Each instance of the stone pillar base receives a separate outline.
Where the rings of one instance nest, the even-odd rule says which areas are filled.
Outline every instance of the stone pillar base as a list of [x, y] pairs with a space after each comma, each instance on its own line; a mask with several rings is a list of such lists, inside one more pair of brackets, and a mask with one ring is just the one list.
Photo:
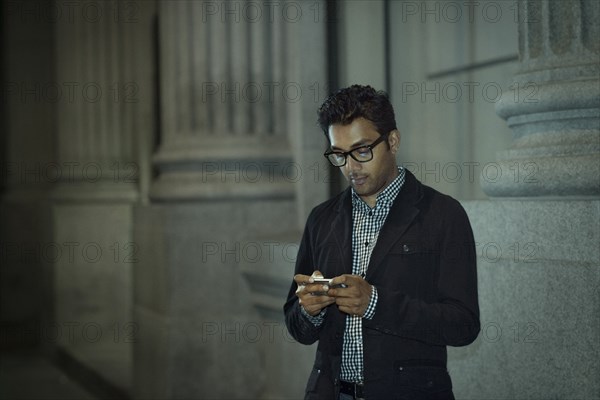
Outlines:
[[[600, 96], [600, 82], [597, 77], [599, 67], [585, 65], [578, 69], [583, 74], [592, 74], [595, 78], [581, 78], [574, 76], [562, 76], [568, 71], [573, 74], [572, 69], [551, 69], [517, 75], [512, 91], [505, 93], [496, 106], [497, 114], [506, 120], [513, 133], [514, 139], [510, 149], [498, 153], [496, 168], [487, 169], [480, 185], [486, 194], [493, 197], [558, 196], [600, 196]], [[543, 82], [543, 78], [564, 79]], [[526, 79], [538, 79], [528, 83]]]
[[[140, 261], [134, 265], [135, 320], [140, 330], [134, 353], [134, 397], [139, 398], [260, 398], [270, 377], [264, 375], [263, 341], [276, 336], [279, 343], [282, 339], [282, 325], [266, 324], [253, 307], [249, 286], [238, 268], [242, 260], [257, 260], [257, 251], [267, 255], [271, 246], [255, 238], [258, 232], [276, 231], [279, 226], [295, 220], [294, 201], [269, 200], [230, 199], [222, 201], [198, 201], [167, 203], [136, 207], [134, 240], [139, 246]], [[258, 272], [264, 267], [258, 262], [253, 265]]]
[[303, 179], [301, 166], [293, 162], [287, 141], [276, 137], [203, 137], [182, 139], [163, 146], [154, 158], [154, 162], [159, 172], [159, 176], [152, 186], [150, 197], [155, 201], [165, 202], [199, 200], [245, 199], [294, 199], [295, 191], [294, 185], [298, 180]]
[[600, 373], [600, 304], [598, 300], [598, 288], [600, 284], [600, 229], [599, 218], [600, 200], [564, 200], [560, 201], [512, 200], [497, 200], [491, 201], [471, 201], [463, 203], [471, 221], [475, 236], [478, 259], [478, 278], [481, 313], [481, 332], [475, 343], [463, 348], [449, 348], [449, 367], [457, 398], [475, 399], [522, 398], [597, 398], [600, 388], [597, 377]]

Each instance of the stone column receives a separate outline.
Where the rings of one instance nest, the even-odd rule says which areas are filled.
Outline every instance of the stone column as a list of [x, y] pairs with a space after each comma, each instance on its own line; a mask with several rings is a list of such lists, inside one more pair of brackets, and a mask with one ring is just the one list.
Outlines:
[[55, 127], [54, 123], [56, 111], [52, 88], [54, 79], [54, 47], [53, 24], [35, 14], [46, 2], [39, 0], [3, 2], [0, 6], [3, 18], [2, 29], [2, 61], [1, 76], [2, 98], [0, 146], [0, 324], [2, 328], [2, 350], [38, 346], [45, 350], [52, 350], [52, 344], [40, 334], [41, 327], [48, 327], [52, 322], [51, 256], [43, 251], [52, 243], [48, 195], [55, 178], [54, 145]]
[[[150, 252], [141, 252], [142, 261], [135, 273], [135, 315], [140, 327], [140, 340], [136, 346], [135, 396], [141, 398], [187, 398], [199, 396], [220, 398], [261, 397], [266, 377], [260, 339], [272, 326], [264, 325], [252, 302], [250, 288], [239, 270], [240, 260], [255, 256], [255, 251], [268, 252], [269, 246], [260, 234], [297, 229], [295, 187], [296, 166], [290, 140], [288, 106], [282, 90], [287, 80], [286, 23], [281, 21], [281, 3], [173, 1], [159, 3], [160, 145], [152, 160], [158, 173], [150, 189], [151, 206], [136, 209], [136, 240]], [[264, 266], [255, 264], [257, 271]]]
[[142, 138], [150, 136], [149, 124], [142, 121], [152, 101], [146, 74], [149, 62], [135, 59], [146, 55], [151, 31], [142, 36], [139, 31], [148, 28], [149, 22], [147, 10], [151, 2], [109, 2], [93, 0], [66, 4], [58, 1], [57, 5], [64, 14], [55, 23], [57, 71], [56, 81], [63, 94], [57, 105], [56, 138], [58, 169], [61, 173], [52, 195], [53, 239], [58, 254], [54, 261], [54, 284], [55, 320], [63, 333], [56, 342], [64, 353], [98, 373], [124, 393], [131, 390], [132, 346], [138, 331], [132, 317], [132, 271], [141, 250], [132, 237], [132, 207], [138, 199], [139, 153], [146, 141], [135, 136], [136, 129]]
[[160, 3], [161, 100], [161, 145], [154, 158], [159, 175], [151, 190], [151, 197], [156, 201], [194, 200], [236, 197], [293, 199], [294, 191], [293, 181], [285, 178], [292, 156], [286, 130], [285, 105], [282, 97], [283, 69], [282, 42], [273, 50], [273, 39], [282, 35], [269, 31], [277, 28], [275, 23], [265, 23], [265, 14], [258, 21], [249, 21], [250, 13], [245, 2], [195, 2], [176, 1]]
[[[148, 252], [141, 252], [142, 260], [135, 274], [135, 316], [140, 325], [140, 340], [136, 347], [136, 397], [194, 397], [237, 398], [282, 397], [306, 382], [284, 385], [281, 372], [285, 351], [289, 346], [281, 311], [286, 288], [293, 274], [293, 264], [280, 260], [296, 256], [300, 213], [305, 221], [308, 202], [319, 202], [326, 194], [325, 190], [305, 192], [314, 172], [310, 168], [316, 157], [322, 158], [323, 145], [309, 157], [304, 151], [323, 141], [315, 124], [316, 104], [312, 103], [311, 83], [325, 84], [324, 19], [308, 7], [322, 3], [218, 1], [214, 2], [164, 1], [159, 8], [161, 132], [159, 148], [153, 158], [158, 175], [150, 189], [151, 205], [137, 208], [135, 237]], [[268, 303], [268, 317], [256, 310], [261, 298]], [[250, 284], [241, 273], [242, 267], [254, 283]]]
[[[301, 175], [294, 178], [295, 192], [295, 211], [291, 219], [273, 229], [254, 232], [244, 237], [241, 247], [251, 249], [258, 243], [263, 244], [263, 251], [240, 260], [239, 267], [246, 277], [251, 289], [251, 300], [260, 315], [264, 334], [261, 339], [265, 374], [270, 378], [262, 393], [262, 398], [279, 398], [294, 399], [303, 393], [314, 359], [316, 345], [309, 347], [297, 343], [287, 332], [283, 317], [282, 306], [292, 281], [297, 252], [306, 219], [313, 207], [327, 199], [329, 195], [328, 187], [329, 183], [328, 162], [323, 156], [326, 140], [316, 123], [316, 111], [328, 93], [326, 45], [326, 22], [330, 20], [325, 13], [325, 1], [309, 2], [289, 2], [288, 19], [275, 25], [283, 49], [278, 52], [286, 57], [286, 67], [278, 72], [284, 76], [282, 86], [288, 87], [285, 109], [275, 108], [275, 115], [286, 115], [286, 130], [289, 136], [294, 156], [294, 164]], [[294, 360], [295, 368], [289, 368], [289, 360]]]
[[482, 183], [485, 193], [494, 197], [546, 196], [598, 196], [600, 192], [599, 178], [600, 174], [600, 67], [599, 63], [600, 51], [599, 4], [595, 1], [526, 1], [518, 1], [520, 71], [515, 75], [511, 89], [497, 104], [497, 113], [506, 120], [513, 133], [513, 143], [511, 148], [498, 154], [498, 170]]
[[498, 154], [498, 173], [495, 180], [489, 173], [482, 187], [494, 201], [469, 201], [464, 204], [473, 226], [478, 256], [479, 289], [482, 329], [477, 341], [465, 349], [449, 349], [449, 367], [457, 397], [474, 398], [595, 398], [600, 391], [600, 385], [596, 377], [600, 372], [600, 305], [597, 300], [600, 281], [600, 219], [599, 64], [599, 3], [593, 0], [573, 1], [568, 0], [550, 1], [520, 0], [519, 5], [519, 30], [520, 70], [515, 76], [512, 92], [503, 97], [497, 108], [498, 115], [506, 119], [513, 132], [512, 148]]
[[119, 2], [107, 3], [100, 1], [89, 0], [70, 4], [73, 9], [69, 16], [58, 20], [56, 24], [57, 56], [57, 82], [62, 96], [57, 105], [58, 120], [57, 125], [58, 144], [57, 155], [61, 169], [61, 174], [55, 198], [63, 200], [96, 200], [103, 199], [130, 202], [136, 200], [139, 167], [135, 161], [133, 126], [135, 114], [141, 101], [140, 86], [132, 70], [132, 62], [125, 56], [134, 52], [133, 29], [138, 21], [139, 15], [131, 15], [123, 10]]

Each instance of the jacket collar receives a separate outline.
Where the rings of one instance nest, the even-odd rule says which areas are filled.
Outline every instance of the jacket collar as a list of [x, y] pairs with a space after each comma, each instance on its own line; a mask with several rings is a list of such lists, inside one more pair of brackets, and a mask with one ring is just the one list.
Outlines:
[[[419, 212], [418, 204], [423, 196], [423, 186], [410, 171], [406, 169], [405, 183], [396, 198], [385, 222], [381, 229], [376, 245], [372, 252], [367, 273], [367, 279], [374, 274], [392, 247], [402, 236]], [[340, 250], [342, 260], [340, 273], [352, 274], [352, 194], [350, 186], [340, 196], [335, 208], [336, 214], [331, 227]]]
[[[405, 179], [405, 183], [395, 199], [393, 209], [399, 202], [408, 205], [413, 205], [418, 203], [421, 199], [423, 195], [423, 186], [409, 170], [405, 168], [406, 174]], [[349, 187], [341, 193], [338, 201], [335, 207], [336, 212], [344, 214], [352, 212], [352, 191], [351, 187]]]

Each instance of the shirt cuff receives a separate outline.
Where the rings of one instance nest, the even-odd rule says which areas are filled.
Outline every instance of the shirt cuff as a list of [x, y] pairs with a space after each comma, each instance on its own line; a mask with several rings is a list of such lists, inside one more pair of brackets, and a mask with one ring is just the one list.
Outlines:
[[320, 313], [315, 316], [310, 315], [304, 308], [302, 305], [299, 305], [302, 315], [303, 315], [316, 327], [318, 327], [323, 323], [326, 311], [326, 309], [322, 309]]
[[371, 297], [369, 304], [364, 314], [363, 318], [371, 320], [374, 316], [377, 304], [378, 298], [378, 293], [376, 287], [373, 285], [371, 285], [372, 290]]

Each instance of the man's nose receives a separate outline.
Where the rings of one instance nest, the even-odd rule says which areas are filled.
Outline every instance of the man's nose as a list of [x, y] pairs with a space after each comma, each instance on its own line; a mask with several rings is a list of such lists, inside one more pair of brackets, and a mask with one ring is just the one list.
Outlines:
[[362, 163], [359, 162], [355, 160], [349, 155], [348, 154], [346, 161], [346, 163], [345, 168], [346, 166], [348, 172], [352, 172], [359, 171], [362, 169]]

